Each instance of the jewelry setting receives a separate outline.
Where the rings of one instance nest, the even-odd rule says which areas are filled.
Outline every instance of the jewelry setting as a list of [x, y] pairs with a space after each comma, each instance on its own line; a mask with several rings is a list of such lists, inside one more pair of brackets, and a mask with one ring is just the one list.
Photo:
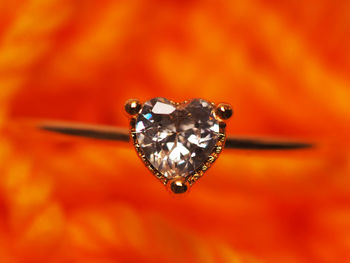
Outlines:
[[232, 115], [232, 109], [230, 105], [224, 104], [215, 105], [202, 99], [195, 99], [178, 103], [162, 98], [154, 98], [142, 104], [136, 99], [128, 100], [125, 105], [126, 112], [131, 116], [130, 125], [130, 135], [138, 155], [149, 170], [165, 185], [169, 187], [172, 192], [177, 194], [186, 192], [212, 165], [219, 156], [225, 144], [226, 138], [225, 128], [226, 126], [225, 120], [229, 119]]
[[[104, 125], [56, 121], [56, 120], [49, 121], [39, 120], [33, 123], [34, 127], [46, 131], [68, 135], [115, 142], [132, 142], [138, 155], [149, 170], [172, 192], [178, 194], [185, 193], [213, 164], [221, 152], [223, 148], [229, 149], [262, 151], [278, 150], [296, 150], [314, 147], [311, 143], [289, 140], [279, 140], [272, 138], [251, 138], [235, 136], [227, 136], [225, 132], [226, 122], [232, 115], [231, 105], [222, 103], [217, 105], [201, 99], [195, 99], [178, 103], [162, 98], [155, 98], [142, 103], [135, 99], [130, 99], [125, 104], [125, 110], [130, 117], [130, 125], [129, 130], [123, 127], [108, 126]], [[29, 127], [32, 121], [28, 121]]]

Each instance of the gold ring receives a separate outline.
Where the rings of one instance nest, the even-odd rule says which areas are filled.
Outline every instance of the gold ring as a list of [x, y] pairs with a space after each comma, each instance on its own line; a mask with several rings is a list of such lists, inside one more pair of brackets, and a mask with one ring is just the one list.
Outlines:
[[177, 194], [184, 193], [211, 167], [224, 148], [250, 150], [287, 150], [309, 148], [312, 144], [302, 142], [284, 141], [269, 139], [243, 138], [225, 135], [226, 122], [233, 114], [232, 108], [229, 104], [223, 103], [215, 104], [202, 99], [193, 99], [179, 103], [164, 98], [158, 97], [142, 103], [136, 99], [130, 99], [125, 104], [125, 111], [130, 115], [130, 127], [128, 132], [125, 128], [96, 125], [91, 125], [51, 121], [42, 121], [36, 126], [43, 130], [70, 135], [115, 141], [132, 141], [138, 155], [148, 169], [172, 192]]

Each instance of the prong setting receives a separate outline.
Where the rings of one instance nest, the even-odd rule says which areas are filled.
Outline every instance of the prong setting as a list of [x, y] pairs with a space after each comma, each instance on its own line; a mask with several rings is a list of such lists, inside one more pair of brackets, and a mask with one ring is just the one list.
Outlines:
[[182, 194], [187, 192], [189, 188], [189, 187], [188, 183], [185, 178], [181, 177], [179, 177], [171, 180], [168, 184], [168, 186], [172, 193], [177, 194]]
[[133, 116], [138, 114], [141, 109], [141, 105], [142, 106], [139, 100], [135, 99], [131, 99], [127, 100], [124, 107], [126, 112], [130, 115]]
[[225, 120], [229, 119], [232, 116], [233, 112], [231, 105], [224, 103], [219, 103], [216, 109], [216, 114], [220, 119]]
[[[156, 178], [162, 182], [162, 184], [166, 186], [169, 191], [175, 194], [182, 194], [188, 191], [197, 180], [201, 178], [206, 171], [211, 167], [218, 157], [221, 152], [226, 140], [225, 129], [225, 123], [222, 118], [218, 116], [217, 111], [218, 107], [215, 107], [215, 104], [211, 104], [214, 106], [213, 112], [215, 117], [219, 122], [218, 140], [207, 158], [202, 164], [202, 165], [192, 172], [185, 176], [177, 176], [173, 178], [169, 178], [156, 168], [151, 163], [146, 157], [138, 140], [136, 134], [136, 119], [137, 119], [142, 107], [141, 103], [137, 101], [135, 103], [140, 104], [140, 109], [138, 109], [137, 113], [131, 114], [130, 127], [130, 134], [136, 151], [138, 155], [145, 165]], [[170, 102], [174, 105], [178, 106], [187, 102]], [[133, 100], [129, 100], [126, 105], [130, 102]]]

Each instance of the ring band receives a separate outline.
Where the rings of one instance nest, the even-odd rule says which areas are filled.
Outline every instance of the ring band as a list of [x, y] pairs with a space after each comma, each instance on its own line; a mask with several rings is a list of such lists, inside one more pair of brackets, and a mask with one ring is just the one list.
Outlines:
[[130, 132], [126, 129], [107, 126], [78, 124], [59, 122], [42, 122], [37, 126], [41, 129], [64, 134], [105, 140], [129, 142], [131, 138], [138, 155], [149, 170], [165, 185], [174, 193], [184, 193], [207, 171], [218, 157], [224, 147], [231, 149], [262, 150], [287, 150], [307, 148], [312, 147], [311, 143], [233, 137], [225, 135], [226, 120], [230, 118], [232, 114], [231, 106], [223, 103], [216, 105], [201, 99], [194, 99], [180, 103], [176, 103], [164, 98], [154, 98], [142, 104], [137, 100], [133, 99], [126, 101], [125, 110], [130, 116]]
[[[36, 126], [43, 130], [44, 130], [67, 135], [90, 138], [94, 139], [103, 140], [125, 142], [130, 142], [129, 130], [125, 128], [102, 125], [95, 125], [71, 122], [51, 121], [42, 121]], [[273, 139], [274, 138], [252, 138], [229, 135], [226, 137], [225, 149], [256, 150], [294, 150], [313, 147], [313, 144], [304, 142]]]

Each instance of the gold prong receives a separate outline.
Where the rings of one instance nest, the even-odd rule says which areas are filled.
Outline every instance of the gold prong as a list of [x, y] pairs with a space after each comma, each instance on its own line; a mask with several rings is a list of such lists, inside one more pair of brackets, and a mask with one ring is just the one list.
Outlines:
[[231, 105], [223, 103], [219, 103], [216, 109], [216, 114], [220, 119], [225, 120], [229, 119], [232, 116], [233, 112]]
[[141, 108], [141, 103], [136, 99], [130, 99], [126, 101], [125, 106], [125, 110], [128, 114], [132, 116], [138, 114]]
[[185, 178], [181, 177], [177, 177], [177, 178], [172, 179], [168, 184], [171, 191], [176, 194], [181, 194], [185, 193], [189, 189], [189, 185]]

